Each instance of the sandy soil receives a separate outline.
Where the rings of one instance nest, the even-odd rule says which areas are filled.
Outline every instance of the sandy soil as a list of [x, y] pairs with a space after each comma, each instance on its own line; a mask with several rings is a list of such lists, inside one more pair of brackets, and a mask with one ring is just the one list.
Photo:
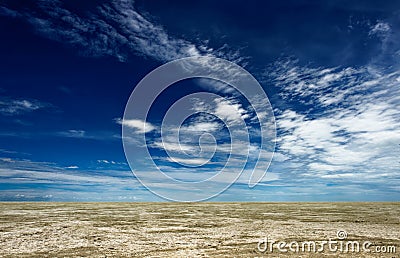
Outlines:
[[[174, 203], [0, 203], [0, 257], [320, 257], [324, 256], [337, 257], [400, 257], [400, 203], [192, 203], [188, 204]], [[323, 252], [289, 250], [285, 253], [280, 251], [273, 245], [273, 252], [257, 250], [258, 245], [268, 238], [269, 244], [273, 241], [298, 242], [300, 245], [306, 241], [327, 241], [331, 238], [338, 241], [337, 230], [345, 230], [348, 236], [342, 241], [359, 241], [361, 245], [366, 241], [371, 241], [370, 252], [332, 252], [326, 246]], [[377, 253], [376, 248], [383, 247], [392, 247], [391, 253]]]

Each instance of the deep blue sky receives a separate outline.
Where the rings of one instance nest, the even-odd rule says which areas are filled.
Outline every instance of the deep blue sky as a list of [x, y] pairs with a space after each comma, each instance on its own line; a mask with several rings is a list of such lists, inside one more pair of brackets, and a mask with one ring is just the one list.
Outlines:
[[[239, 181], [226, 192], [211, 200], [248, 201], [348, 201], [374, 200], [391, 201], [400, 199], [400, 115], [400, 74], [399, 70], [400, 52], [400, 1], [134, 1], [30, 1], [0, 1], [0, 200], [40, 200], [67, 201], [82, 200], [105, 201], [131, 200], [144, 201], [162, 200], [145, 189], [133, 176], [125, 158], [122, 145], [120, 120], [129, 96], [137, 83], [148, 73], [160, 65], [175, 59], [195, 55], [211, 55], [229, 60], [246, 68], [262, 85], [274, 109], [277, 128], [276, 154], [265, 178], [257, 187], [249, 189], [245, 183]], [[164, 103], [185, 93], [176, 87], [159, 101]], [[186, 82], [187, 93], [194, 92], [201, 88], [197, 82]], [[152, 122], [155, 127], [162, 114], [162, 107], [154, 112]], [[162, 149], [154, 155], [163, 155]]]

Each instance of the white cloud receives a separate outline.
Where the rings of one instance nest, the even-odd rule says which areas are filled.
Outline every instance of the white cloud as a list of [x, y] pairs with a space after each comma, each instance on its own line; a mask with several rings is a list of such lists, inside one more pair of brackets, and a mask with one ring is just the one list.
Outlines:
[[118, 162], [113, 160], [109, 160], [104, 159], [100, 160], [97, 160], [97, 163], [101, 164], [112, 165], [128, 165], [124, 162]]
[[7, 163], [14, 163], [15, 161], [15, 160], [11, 158], [7, 158], [3, 157], [1, 159], [0, 157], [0, 161]]
[[17, 115], [37, 110], [45, 107], [49, 105], [35, 100], [17, 99], [13, 99], [3, 98], [1, 99], [0, 100], [0, 113], [4, 115], [12, 116], [13, 115]]
[[279, 152], [275, 152], [273, 155], [273, 161], [282, 162], [286, 161], [290, 158], [288, 156], [283, 154]]
[[122, 137], [121, 136], [110, 131], [89, 131], [78, 129], [69, 129], [71, 130], [62, 131], [54, 133], [50, 133], [50, 137], [51, 136], [63, 137], [80, 139], [95, 140], [103, 141], [106, 140], [118, 140]]
[[395, 25], [391, 26], [390, 22], [384, 21], [376, 21], [378, 22], [370, 27], [369, 36], [378, 38], [381, 42], [381, 53], [374, 57], [374, 61], [376, 60], [380, 62], [388, 63], [389, 60], [394, 63], [398, 63], [399, 57], [399, 50], [398, 46], [399, 30], [396, 28], [399, 26]]
[[[112, 8], [105, 6], [107, 7], [100, 8], [100, 12], [106, 20], [111, 21], [117, 24], [117, 31], [129, 40], [127, 43], [130, 48], [140, 54], [154, 58], [163, 61], [168, 61], [183, 57], [192, 56], [198, 56], [201, 54], [201, 50], [195, 45], [185, 40], [173, 38], [160, 26], [155, 24], [136, 11], [134, 6], [133, 1], [112, 1]], [[206, 52], [211, 51], [205, 47], [202, 47]]]
[[119, 118], [115, 120], [116, 122], [117, 123], [132, 129], [139, 133], [147, 133], [156, 130], [156, 126], [152, 125], [151, 123], [136, 119], [121, 119]]
[[348, 102], [347, 97], [355, 92], [365, 90], [365, 85], [359, 84], [359, 80], [366, 80], [362, 77], [367, 75], [367, 70], [362, 68], [358, 70], [350, 67], [346, 68], [314, 68], [304, 67], [297, 65], [296, 61], [290, 60], [277, 62], [273, 68], [268, 70], [265, 75], [271, 78], [274, 84], [283, 89], [279, 95], [286, 100], [292, 101], [295, 100], [303, 104], [313, 105], [332, 106]]
[[134, 6], [134, 1], [126, 0], [114, 0], [99, 6], [96, 11], [85, 15], [78, 14], [66, 8], [61, 1], [48, 0], [36, 1], [38, 9], [34, 11], [25, 10], [19, 11], [4, 7], [0, 7], [0, 15], [24, 19], [33, 25], [35, 29], [48, 38], [77, 47], [84, 55], [99, 56], [113, 56], [122, 62], [126, 61], [129, 55], [133, 53], [164, 62], [184, 57], [205, 55], [222, 56], [233, 61], [239, 62], [243, 60], [237, 52], [231, 51], [227, 45], [215, 50], [204, 44], [195, 44], [187, 40], [171, 36], [163, 27], [155, 23], [151, 19], [139, 13]]
[[[256, 132], [252, 125], [259, 122], [253, 121], [257, 119], [252, 108], [244, 106], [235, 98], [226, 99], [218, 97], [213, 97], [205, 101], [197, 99], [192, 102], [192, 107], [188, 110], [193, 110], [197, 115], [190, 118], [187, 123], [179, 127], [168, 125], [162, 128], [162, 139], [155, 139], [151, 146], [153, 148], [157, 148], [167, 152], [167, 158], [157, 158], [160, 160], [184, 164], [188, 166], [200, 166], [204, 164], [213, 165], [212, 167], [207, 167], [205, 171], [209, 173], [219, 171], [219, 166], [224, 166], [232, 170], [231, 176], [235, 176], [239, 172], [247, 165], [248, 178], [250, 178], [252, 168], [256, 168], [255, 176], [253, 178], [261, 179], [269, 165], [269, 162], [272, 157], [271, 149], [268, 151], [261, 149], [261, 144], [256, 140], [248, 138], [253, 136], [253, 132], [259, 136], [261, 132]], [[167, 171], [174, 170], [173, 164], [161, 163]], [[275, 159], [283, 161], [289, 158], [283, 154], [279, 154]], [[265, 100], [261, 101], [257, 99], [253, 105], [266, 105]], [[262, 121], [265, 121], [268, 115], [265, 111], [265, 113]], [[186, 174], [179, 175], [184, 178]]]
[[[198, 78], [197, 81], [200, 86], [204, 88], [213, 90], [214, 91], [226, 94], [233, 94], [235, 93], [235, 89], [232, 86], [228, 85], [227, 84], [216, 80], [205, 78]], [[230, 77], [233, 78], [234, 74]], [[220, 68], [216, 68], [215, 70], [218, 69]]]
[[[61, 184], [65, 186], [69, 186], [73, 188], [78, 187], [80, 188], [83, 184], [89, 183], [102, 185], [115, 183], [115, 185], [128, 184], [126, 185], [136, 182], [131, 177], [132, 175], [130, 171], [116, 170], [111, 170], [107, 171], [103, 170], [87, 170], [81, 169], [77, 165], [73, 165], [66, 167], [62, 167], [50, 162], [40, 162], [24, 159], [2, 158], [0, 161], [0, 182], [11, 184]], [[126, 165], [125, 163], [119, 162], [115, 162], [116, 165]], [[79, 173], [76, 169], [80, 169]]]
[[61, 132], [60, 132], [57, 134], [64, 137], [77, 138], [85, 138], [86, 136], [86, 132], [83, 130], [78, 130], [72, 129], [67, 131]]
[[172, 157], [168, 157], [168, 160], [175, 163], [180, 163], [185, 165], [189, 165], [200, 166], [211, 162], [207, 159], [199, 158], [182, 158]]
[[181, 126], [179, 129], [179, 131], [184, 132], [188, 132], [197, 133], [202, 132], [200, 133], [207, 132], [213, 132], [217, 131], [221, 127], [219, 123], [217, 122], [196, 122], [185, 126]]
[[[35, 170], [13, 169], [8, 169], [0, 168], [0, 182], [15, 183], [54, 183], [71, 184], [75, 184], [80, 185], [86, 183], [100, 183], [109, 184], [111, 183], [120, 184], [127, 181], [131, 182], [134, 180], [129, 180], [112, 176], [88, 174], [86, 175], [81, 171], [79, 175], [77, 174], [72, 174], [71, 170], [69, 174], [66, 170], [57, 172], [53, 171], [47, 171], [43, 170], [39, 171]], [[126, 172], [126, 175], [131, 175], [131, 172]]]
[[302, 164], [296, 171], [303, 171], [303, 175], [324, 178], [350, 178], [352, 174], [370, 179], [369, 173], [375, 173], [376, 177], [383, 178], [387, 175], [394, 175], [400, 167], [396, 157], [400, 156], [400, 117], [398, 108], [400, 104], [398, 82], [399, 72], [386, 72], [373, 67], [349, 68], [316, 68], [298, 67], [296, 63], [284, 62], [273, 76], [276, 84], [289, 105], [300, 105], [305, 112], [298, 111], [288, 108], [281, 110], [277, 108], [277, 125], [279, 130], [277, 142], [278, 146], [278, 152], [289, 157], [291, 162], [298, 162]]
[[213, 113], [214, 114], [221, 119], [225, 121], [230, 125], [235, 124], [239, 124], [243, 123], [244, 119], [246, 119], [250, 117], [250, 116], [247, 111], [243, 108], [241, 103], [227, 100], [215, 100], [216, 104], [215, 109]]
[[[172, 155], [176, 154], [191, 155], [207, 155], [197, 157], [209, 159], [211, 155], [226, 155], [230, 153], [233, 155], [246, 156], [249, 149], [250, 153], [257, 152], [258, 147], [248, 143], [247, 127], [244, 119], [250, 118], [250, 112], [245, 109], [240, 103], [232, 99], [229, 100], [217, 98], [209, 102], [205, 103], [198, 101], [193, 102], [193, 111], [198, 112], [204, 112], [206, 115], [200, 113], [189, 122], [178, 127], [170, 125], [167, 125], [163, 131], [162, 139], [154, 139], [152, 147], [165, 150]], [[225, 122], [226, 129], [223, 130], [223, 122]], [[227, 143], [233, 136], [232, 143]], [[214, 115], [210, 117], [208, 114]], [[218, 139], [220, 142], [217, 144]]]
[[178, 141], [173, 140], [172, 142], [169, 142], [168, 139], [164, 139], [163, 141], [155, 141], [153, 145], [152, 146], [156, 148], [162, 149], [167, 151], [180, 152], [189, 152], [194, 151], [197, 147], [197, 145], [191, 144], [187, 144], [181, 143]]
[[381, 21], [372, 26], [370, 32], [369, 30], [369, 35], [373, 35], [384, 36], [389, 32], [391, 31], [391, 28], [389, 24], [385, 22]]

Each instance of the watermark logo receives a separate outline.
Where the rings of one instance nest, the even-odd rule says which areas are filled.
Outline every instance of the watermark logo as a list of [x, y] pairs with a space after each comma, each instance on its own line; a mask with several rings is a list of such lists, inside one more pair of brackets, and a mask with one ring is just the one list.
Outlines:
[[339, 230], [338, 232], [337, 230], [337, 237], [339, 240], [343, 240], [347, 238], [347, 232], [343, 230]]
[[122, 125], [122, 134], [124, 150], [128, 163], [137, 179], [148, 189], [161, 197], [175, 201], [198, 201], [205, 200], [220, 194], [240, 178], [247, 183], [249, 187], [253, 187], [261, 181], [266, 173], [274, 153], [276, 132], [272, 107], [265, 92], [259, 83], [248, 71], [234, 63], [218, 58], [206, 56], [197, 56], [172, 61], [155, 69], [145, 76], [135, 87], [126, 105], [123, 119], [119, 121]]
[[316, 241], [311, 240], [301, 241], [293, 241], [289, 242], [283, 241], [276, 241], [269, 238], [260, 239], [257, 245], [257, 251], [263, 253], [286, 253], [290, 252], [295, 253], [320, 253], [324, 252], [339, 253], [388, 253], [392, 254], [396, 253], [396, 245], [375, 245], [370, 241], [361, 241], [348, 239], [347, 231], [342, 230], [338, 230], [335, 239], [329, 238], [328, 240]]

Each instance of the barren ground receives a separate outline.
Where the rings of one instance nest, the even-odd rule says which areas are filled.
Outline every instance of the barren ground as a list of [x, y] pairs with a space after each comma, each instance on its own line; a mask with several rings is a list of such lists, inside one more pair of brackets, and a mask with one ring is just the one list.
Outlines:
[[[338, 257], [400, 257], [400, 203], [191, 203], [187, 204], [177, 203], [0, 203], [0, 257], [319, 257], [323, 256]], [[332, 252], [326, 247], [324, 252], [281, 252], [275, 248], [272, 253], [257, 251], [257, 243], [266, 237], [271, 241], [299, 242], [310, 241], [338, 240], [336, 234], [338, 230], [345, 230], [348, 235], [344, 241], [371, 241], [370, 252]], [[376, 253], [377, 246], [395, 246], [395, 253]]]

